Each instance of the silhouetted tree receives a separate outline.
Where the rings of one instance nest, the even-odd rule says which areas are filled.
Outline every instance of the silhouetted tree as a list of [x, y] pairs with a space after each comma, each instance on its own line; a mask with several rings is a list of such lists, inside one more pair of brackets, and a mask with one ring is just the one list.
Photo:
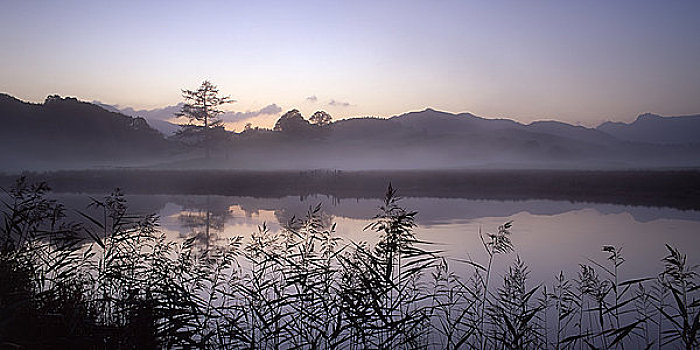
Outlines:
[[311, 125], [309, 121], [305, 120], [299, 111], [295, 109], [289, 111], [280, 117], [274, 126], [274, 130], [277, 131], [289, 134], [293, 134], [300, 135], [305, 134], [309, 130]]
[[324, 111], [317, 111], [310, 117], [309, 121], [313, 124], [320, 126], [324, 126], [330, 124], [332, 119], [331, 115]]
[[[180, 132], [180, 135], [188, 136], [202, 135], [194, 138], [201, 140], [205, 150], [206, 158], [210, 157], [212, 143], [213, 138], [211, 134], [211, 130], [222, 125], [222, 121], [216, 117], [223, 112], [219, 107], [224, 104], [236, 102], [228, 96], [219, 96], [219, 91], [217, 87], [206, 79], [197, 90], [192, 90], [182, 89], [182, 96], [186, 100], [180, 111], [176, 116], [181, 117], [185, 117], [189, 119], [189, 124], [184, 126]], [[202, 123], [196, 126], [193, 122]]]

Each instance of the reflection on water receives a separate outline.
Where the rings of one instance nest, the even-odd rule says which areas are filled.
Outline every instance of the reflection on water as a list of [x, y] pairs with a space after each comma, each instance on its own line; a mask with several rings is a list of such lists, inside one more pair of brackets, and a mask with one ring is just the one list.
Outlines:
[[[700, 216], [698, 212], [547, 201], [477, 201], [461, 199], [406, 198], [400, 205], [418, 212], [416, 238], [433, 243], [425, 250], [440, 250], [451, 261], [450, 268], [415, 269], [425, 255], [393, 259], [394, 250], [377, 255], [350, 248], [342, 251], [329, 248], [326, 233], [316, 233], [316, 227], [337, 223], [336, 234], [346, 242], [376, 241], [376, 233], [363, 230], [381, 203], [376, 200], [334, 200], [326, 197], [266, 199], [216, 196], [130, 196], [129, 209], [136, 217], [153, 211], [160, 215], [163, 231], [171, 241], [161, 246], [161, 235], [150, 237], [124, 232], [102, 241], [104, 250], [96, 255], [95, 284], [86, 300], [107, 300], [105, 315], [122, 303], [128, 306], [115, 315], [129, 315], [142, 290], [149, 305], [196, 307], [194, 320], [221, 313], [226, 323], [203, 323], [204, 332], [223, 329], [248, 334], [267, 324], [282, 324], [260, 339], [273, 339], [307, 329], [320, 329], [340, 316], [334, 328], [346, 332], [342, 322], [359, 325], [347, 334], [381, 326], [378, 338], [384, 337], [384, 329], [402, 332], [412, 326], [429, 328], [452, 323], [454, 313], [467, 316], [466, 331], [479, 327], [486, 331], [464, 340], [487, 339], [480, 334], [492, 334], [495, 342], [508, 313], [515, 312], [514, 318], [527, 312], [540, 318], [532, 327], [549, 331], [548, 320], [562, 320], [562, 308], [548, 303], [556, 294], [535, 286], [542, 283], [552, 291], [554, 276], [563, 271], [562, 283], [575, 284], [572, 294], [560, 287], [571, 299], [573, 312], [564, 318], [564, 332], [546, 333], [537, 342], [559, 344], [559, 335], [579, 334], [600, 331], [600, 342], [607, 348], [605, 333], [622, 332], [639, 317], [648, 320], [647, 305], [637, 306], [637, 301], [654, 297], [660, 307], [656, 320], [665, 315], [669, 322], [644, 323], [651, 333], [673, 331], [674, 316], [666, 316], [663, 292], [671, 289], [668, 284], [658, 293], [646, 294], [638, 284], [634, 297], [619, 298], [620, 281], [654, 276], [662, 270], [660, 260], [665, 254], [664, 244], [670, 244], [689, 254], [689, 265], [696, 265]], [[512, 238], [516, 253], [498, 254], [487, 276], [470, 273], [476, 264], [491, 266], [479, 235], [495, 231], [503, 222], [513, 222]], [[256, 243], [245, 245], [244, 251], [218, 251], [216, 246], [235, 236], [247, 236], [265, 222], [271, 231], [277, 230], [323, 205], [319, 217], [326, 224], [317, 226], [317, 219], [296, 226], [303, 229], [257, 236]], [[611, 285], [602, 265], [611, 266], [601, 246], [621, 248], [626, 261]], [[579, 263], [593, 264], [587, 260], [599, 261], [596, 275], [575, 279]], [[85, 208], [88, 196], [66, 195], [58, 199], [70, 208]], [[394, 323], [394, 316], [404, 318], [404, 310], [416, 310], [414, 323]], [[210, 254], [191, 254], [189, 244], [179, 245], [185, 238]], [[425, 342], [438, 344], [445, 334], [427, 332]], [[530, 276], [525, 286], [525, 268], [506, 269], [515, 261], [524, 261]], [[151, 288], [157, 293], [165, 291], [161, 301], [151, 302]], [[528, 300], [527, 290], [538, 291], [537, 301]], [[453, 279], [449, 271], [470, 279]], [[600, 310], [596, 327], [593, 311]], [[603, 312], [611, 316], [605, 327]], [[525, 336], [541, 336], [526, 329]], [[120, 222], [122, 215], [112, 216], [113, 222]], [[159, 285], [150, 287], [150, 280], [158, 280]], [[365, 338], [348, 338], [352, 344]], [[180, 298], [181, 291], [189, 291], [189, 296]], [[222, 300], [220, 305], [211, 307], [214, 300]], [[241, 263], [233, 257], [242, 252]], [[621, 309], [622, 318], [611, 313]], [[662, 285], [649, 282], [650, 289]], [[173, 283], [175, 299], [169, 295]], [[674, 284], [686, 287], [685, 280]], [[229, 329], [229, 319], [237, 324]], [[343, 314], [354, 321], [343, 321]], [[368, 297], [367, 302], [353, 302]], [[490, 253], [500, 250], [491, 246]], [[313, 334], [307, 339], [320, 339]]]
[[178, 233], [180, 237], [192, 237], [196, 238], [197, 242], [208, 249], [213, 242], [220, 239], [219, 235], [224, 232], [227, 220], [231, 218], [231, 212], [225, 203], [221, 203], [220, 198], [213, 198], [206, 196], [203, 201], [190, 198], [179, 207], [176, 215], [179, 225]]
[[[471, 259], [482, 262], [487, 259], [479, 238], [479, 232], [490, 232], [506, 221], [513, 221], [512, 237], [516, 251], [495, 261], [496, 271], [505, 271], [518, 254], [529, 267], [534, 280], [551, 282], [553, 276], [561, 270], [572, 275], [588, 258], [604, 263], [607, 255], [601, 251], [602, 244], [622, 247], [626, 262], [622, 270], [624, 277], [631, 278], [655, 274], [661, 271], [660, 259], [667, 253], [663, 244], [670, 244], [687, 253], [691, 264], [699, 263], [700, 256], [694, 253], [700, 246], [700, 212], [663, 208], [635, 207], [606, 204], [596, 204], [541, 200], [507, 201], [425, 198], [404, 198], [401, 202], [404, 207], [417, 211], [417, 238], [435, 243], [430, 249], [444, 251], [447, 256], [457, 259]], [[137, 196], [128, 196], [130, 209], [138, 213], [157, 212], [160, 216], [161, 229], [174, 239], [196, 237], [203, 247], [234, 236], [248, 236], [264, 223], [274, 232], [294, 217], [303, 217], [310, 207], [321, 203], [324, 220], [337, 224], [337, 235], [346, 242], [375, 241], [374, 234], [363, 229], [377, 211], [380, 201], [376, 199], [339, 200], [325, 196], [269, 198], [212, 196]], [[70, 194], [60, 198], [68, 207], [83, 208], [88, 198], [84, 195]], [[463, 265], [465, 273], [470, 271], [468, 265]]]

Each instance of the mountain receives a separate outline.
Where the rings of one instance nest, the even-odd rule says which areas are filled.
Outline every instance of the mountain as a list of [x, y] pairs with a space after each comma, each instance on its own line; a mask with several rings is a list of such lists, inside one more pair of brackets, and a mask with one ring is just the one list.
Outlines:
[[[179, 123], [185, 123], [188, 121], [184, 118], [180, 119], [174, 118], [176, 114], [180, 112], [184, 103], [148, 110], [136, 110], [130, 107], [119, 107], [102, 103], [97, 101], [92, 102], [97, 104], [108, 110], [117, 112], [134, 117], [142, 117], [146, 119], [151, 126], [167, 136], [173, 136], [180, 128]], [[283, 110], [275, 104], [270, 104], [257, 110], [242, 112], [236, 112], [228, 111], [217, 116], [217, 118], [225, 122], [243, 122], [261, 116], [270, 116], [278, 114]]]
[[170, 136], [174, 135], [176, 131], [180, 129], [180, 125], [167, 121], [171, 119], [181, 110], [183, 103], [180, 103], [176, 105], [148, 110], [136, 110], [130, 107], [120, 108], [116, 106], [107, 104], [97, 101], [93, 101], [93, 104], [97, 105], [109, 111], [120, 113], [128, 116], [144, 118], [152, 128], [156, 129], [166, 136]]
[[180, 126], [176, 124], [164, 120], [154, 119], [146, 119], [149, 125], [153, 128], [157, 130], [166, 136], [170, 136], [174, 135], [179, 129], [180, 131]]
[[237, 139], [234, 158], [240, 166], [256, 165], [271, 168], [333, 168], [388, 169], [489, 167], [490, 168], [617, 168], [699, 166], [700, 147], [685, 145], [663, 145], [622, 140], [600, 130], [553, 121], [538, 121], [527, 125], [508, 119], [487, 119], [468, 113], [455, 114], [428, 109], [385, 118], [354, 118], [337, 121], [325, 127], [311, 125], [302, 132], [242, 132]]
[[139, 116], [144, 118], [148, 120], [168, 120], [174, 118], [176, 114], [180, 112], [183, 105], [183, 103], [178, 103], [178, 104], [161, 108], [157, 108], [149, 110], [135, 110], [131, 107], [127, 107], [119, 110], [120, 112], [126, 115], [133, 116]]
[[612, 144], [618, 141], [616, 138], [604, 132], [594, 129], [581, 126], [576, 126], [561, 122], [548, 120], [549, 121], [535, 121], [526, 126], [527, 129], [533, 132], [556, 135], [568, 138], [591, 143], [604, 144]]
[[571, 139], [594, 144], [609, 144], [618, 140], [603, 132], [581, 126], [576, 126], [561, 122], [548, 120], [544, 121], [537, 121], [527, 125], [508, 119], [489, 119], [476, 116], [470, 113], [453, 114], [445, 112], [440, 112], [429, 108], [423, 111], [406, 113], [391, 118], [406, 126], [416, 129], [423, 129], [432, 134], [461, 134], [477, 132], [481, 133], [488, 132], [496, 132], [500, 130], [509, 130], [516, 133], [523, 132], [539, 134], [544, 134]]
[[[252, 128], [239, 133], [217, 130], [212, 159], [204, 159], [201, 147], [179, 145], [177, 138], [167, 138], [148, 124], [145, 118], [127, 116], [114, 106], [93, 104], [50, 95], [43, 104], [26, 103], [8, 95], [0, 94], [0, 161], [3, 166], [0, 170], [33, 168], [33, 164], [42, 169], [103, 165], [134, 165], [179, 168], [268, 169], [429, 169], [490, 168], [572, 168], [578, 169], [672, 167], [700, 167], [700, 145], [697, 141], [699, 116], [679, 117], [641, 116], [632, 124], [606, 123], [597, 128], [589, 128], [556, 121], [540, 121], [524, 124], [508, 119], [488, 119], [469, 113], [454, 114], [430, 109], [406, 113], [388, 118], [347, 118], [324, 126], [313, 125], [294, 109], [281, 117], [276, 130]], [[155, 125], [172, 112], [176, 105], [164, 109], [136, 111], [132, 109], [123, 109], [130, 113], [148, 115]]]
[[135, 118], [107, 110], [93, 104], [79, 101], [74, 98], [62, 98], [56, 95], [47, 97], [43, 104], [26, 103], [6, 94], [0, 94], [0, 159], [7, 164], [27, 164], [33, 162], [61, 163], [90, 161], [116, 163], [125, 159], [135, 160], [165, 154], [168, 150], [168, 143], [160, 133], [149, 126], [144, 118]]
[[664, 117], [650, 113], [646, 113], [638, 116], [636, 120], [629, 124], [618, 122], [607, 122], [600, 125], [597, 129], [622, 140], [633, 142], [637, 142], [663, 144], [696, 144], [700, 143], [700, 115]]

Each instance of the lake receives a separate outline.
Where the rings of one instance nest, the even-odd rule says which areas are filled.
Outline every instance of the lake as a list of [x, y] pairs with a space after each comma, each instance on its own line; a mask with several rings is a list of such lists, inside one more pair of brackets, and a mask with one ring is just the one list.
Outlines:
[[[665, 243], [675, 247], [688, 255], [689, 263], [698, 264], [700, 255], [695, 253], [700, 245], [700, 211], [655, 207], [545, 200], [529, 200], [505, 201], [445, 198], [406, 197], [399, 201], [404, 208], [417, 211], [415, 232], [418, 239], [433, 243], [424, 249], [444, 251], [443, 255], [451, 259], [451, 265], [456, 272], [471, 273], [472, 268], [458, 260], [471, 260], [484, 264], [487, 257], [478, 234], [496, 231], [499, 225], [512, 220], [512, 238], [516, 252], [496, 257], [495, 270], [500, 276], [517, 255], [529, 266], [531, 281], [551, 283], [554, 275], [562, 271], [570, 278], [574, 278], [580, 264], [590, 264], [588, 258], [605, 265], [607, 256], [600, 248], [604, 245], [622, 246], [622, 254], [626, 261], [621, 270], [622, 278], [627, 279], [655, 275], [662, 271], [661, 259], [667, 254]], [[223, 243], [228, 237], [243, 236], [245, 240], [264, 223], [273, 231], [278, 230], [294, 216], [303, 217], [311, 206], [321, 205], [324, 219], [336, 224], [336, 235], [346, 243], [363, 241], [376, 242], [376, 233], [364, 229], [376, 213], [381, 200], [364, 198], [351, 199], [320, 195], [274, 198], [186, 195], [128, 195], [129, 209], [139, 214], [156, 213], [160, 216], [160, 227], [171, 239], [179, 240], [197, 235], [201, 245]], [[87, 194], [61, 194], [57, 197], [70, 208], [83, 209], [90, 202]], [[207, 220], [209, 234], [207, 239]]]
[[[276, 339], [310, 329], [307, 322], [328, 323], [308, 313], [309, 295], [318, 302], [333, 302], [313, 315], [338, 316], [338, 324], [351, 334], [376, 327], [378, 340], [395, 327], [377, 318], [368, 328], [350, 321], [354, 314], [372, 318], [385, 310], [393, 317], [416, 309], [411, 321], [428, 322], [424, 340], [435, 344], [426, 348], [444, 348], [446, 333], [439, 331], [444, 322], [455, 320], [445, 310], [468, 314], [456, 327], [470, 344], [498, 344], [497, 329], [503, 326], [501, 311], [510, 310], [504, 295], [523, 297], [536, 286], [541, 287], [525, 307], [537, 313], [538, 320], [529, 324], [546, 332], [526, 331], [540, 342], [555, 344], [564, 337], [576, 336], [602, 346], [621, 333], [608, 333], [607, 341], [596, 332], [623, 332], [631, 324], [635, 333], [622, 342], [636, 348], [659, 340], [657, 331], [674, 331], [670, 320], [664, 320], [656, 307], [675, 313], [668, 287], [650, 282], [630, 285], [619, 320], [613, 313], [616, 296], [605, 268], [613, 268], [603, 245], [620, 248], [625, 261], [619, 268], [618, 282], [656, 276], [665, 269], [661, 261], [668, 253], [667, 244], [688, 255], [688, 266], [700, 263], [696, 252], [700, 244], [700, 204], [694, 172], [564, 172], [494, 172], [427, 174], [403, 173], [391, 178], [402, 198], [399, 206], [417, 212], [414, 232], [421, 249], [435, 252], [448, 260], [451, 272], [463, 277], [474, 277], [474, 265], [487, 265], [489, 260], [482, 239], [508, 221], [515, 252], [496, 255], [486, 294], [482, 291], [486, 284], [476, 279], [441, 279], [434, 284], [432, 267], [419, 276], [403, 277], [414, 259], [397, 260], [384, 275], [383, 253], [367, 254], [351, 247], [345, 251], [359, 255], [344, 255], [327, 260], [313, 260], [333, 269], [330, 275], [319, 275], [296, 262], [304, 256], [308, 242], [322, 242], [322, 234], [274, 242], [237, 256], [236, 265], [219, 265], [229, 274], [219, 285], [206, 280], [220, 275], [209, 270], [210, 257], [223, 252], [213, 247], [226, 244], [229, 238], [240, 237], [244, 245], [263, 224], [273, 233], [282, 231], [293, 218], [303, 218], [311, 208], [320, 207], [319, 220], [346, 244], [379, 242], [377, 233], [365, 229], [379, 210], [388, 175], [326, 172], [253, 173], [185, 172], [116, 171], [43, 174], [58, 190], [49, 195], [65, 205], [71, 218], [92, 225], [78, 211], [102, 221], [105, 213], [86, 206], [95, 198], [101, 200], [109, 190], [124, 182], [129, 214], [142, 215], [155, 213], [167, 242], [194, 241], [194, 249], [171, 250], [164, 256], [149, 253], [150, 246], [135, 235], [124, 252], [145, 250], [146, 256], [125, 255], [115, 261], [126, 264], [139, 261], [144, 271], [159, 277], [162, 266], [172, 266], [177, 273], [154, 281], [167, 280], [165, 291], [175, 282], [177, 291], [187, 291], [209, 311], [209, 302], [216, 301], [214, 324], [194, 328], [205, 333], [220, 326], [237, 328], [231, 337], [248, 334], [270, 321], [275, 312], [286, 313], [281, 327], [259, 336], [274, 347]], [[555, 276], [562, 272], [568, 281], [569, 311], [559, 333], [553, 332], [558, 309], [553, 302]], [[527, 266], [527, 287], [518, 282], [523, 275], [508, 268], [519, 259]], [[99, 269], [91, 270], [97, 287], [112, 286]], [[302, 284], [319, 276], [331, 276], [330, 289], [320, 289], [324, 284]], [[580, 276], [580, 263], [595, 267], [598, 276]], [[161, 287], [141, 272], [135, 276], [147, 288]], [[114, 259], [113, 250], [96, 248], [96, 259]], [[109, 293], [117, 297], [139, 290], [127, 286]], [[594, 311], [605, 309], [606, 318], [595, 318]], [[387, 279], [395, 287], [379, 292]], [[575, 349], [583, 344], [580, 339], [567, 344]], [[654, 303], [640, 306], [645, 298], [657, 298]], [[404, 303], [392, 304], [399, 298], [416, 298]], [[93, 294], [86, 294], [87, 300], [100, 304]], [[505, 278], [510, 278], [510, 289], [502, 288]], [[655, 319], [642, 323], [635, 317], [651, 317]], [[368, 304], [352, 304], [363, 300], [372, 293]], [[124, 239], [117, 235], [108, 248]], [[364, 340], [346, 338], [350, 345]], [[300, 291], [314, 287], [312, 294]], [[469, 331], [478, 329], [484, 337]], [[193, 275], [201, 267], [205, 273]]]

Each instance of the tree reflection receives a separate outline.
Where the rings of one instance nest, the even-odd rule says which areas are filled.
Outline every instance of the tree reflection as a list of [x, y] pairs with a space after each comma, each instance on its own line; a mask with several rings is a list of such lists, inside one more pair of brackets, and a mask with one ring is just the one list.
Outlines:
[[[313, 208], [313, 205], [309, 206], [309, 202], [305, 202], [302, 200], [299, 201], [307, 207], [304, 209], [299, 208], [289, 209], [282, 208], [274, 210], [274, 215], [278, 223], [284, 226], [285, 225], [289, 227], [294, 228], [296, 219], [300, 219], [306, 211], [303, 210], [308, 210], [309, 208]], [[336, 218], [333, 214], [326, 211], [322, 208], [316, 214], [320, 224], [324, 227], [330, 227]]]
[[183, 204], [183, 209], [178, 219], [182, 227], [190, 232], [182, 235], [195, 238], [200, 244], [208, 249], [211, 244], [219, 240], [224, 231], [225, 223], [232, 215], [229, 204], [222, 198], [218, 198], [210, 196], [206, 196], [202, 198], [191, 198], [188, 202]]

